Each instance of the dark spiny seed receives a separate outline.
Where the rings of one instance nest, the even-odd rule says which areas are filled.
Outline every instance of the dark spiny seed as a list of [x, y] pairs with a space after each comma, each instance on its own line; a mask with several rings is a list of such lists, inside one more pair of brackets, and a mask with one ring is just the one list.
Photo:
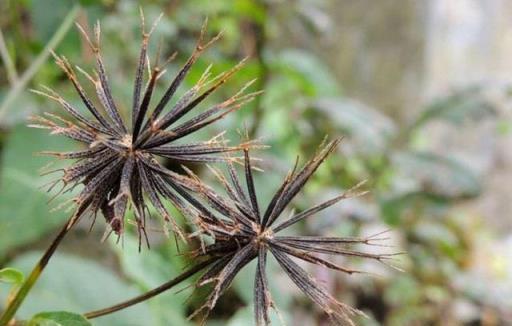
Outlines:
[[269, 308], [274, 306], [270, 293], [265, 269], [268, 251], [272, 254], [285, 272], [297, 287], [326, 313], [335, 325], [354, 325], [351, 318], [364, 313], [338, 301], [331, 295], [311, 276], [291, 259], [293, 258], [349, 274], [361, 272], [341, 266], [325, 258], [322, 254], [337, 256], [352, 256], [376, 260], [383, 263], [394, 254], [374, 254], [348, 249], [344, 246], [359, 244], [372, 245], [374, 241], [385, 240], [375, 236], [363, 238], [349, 237], [297, 236], [280, 236], [278, 233], [296, 223], [310, 217], [324, 209], [333, 205], [341, 200], [363, 194], [356, 191], [359, 185], [332, 199], [285, 219], [280, 223], [275, 223], [282, 217], [282, 213], [323, 161], [339, 145], [339, 139], [326, 144], [298, 173], [296, 166], [286, 177], [267, 207], [261, 220], [256, 190], [254, 185], [250, 155], [248, 149], [244, 150], [246, 192], [242, 187], [238, 176], [232, 164], [228, 162], [229, 181], [221, 172], [213, 169], [214, 174], [226, 190], [227, 197], [222, 196], [195, 178], [195, 189], [202, 200], [188, 200], [199, 213], [199, 231], [192, 235], [204, 241], [201, 237], [212, 237], [214, 242], [195, 251], [194, 256], [205, 259], [216, 257], [216, 262], [211, 265], [200, 278], [196, 285], [200, 286], [210, 283], [214, 285], [204, 305], [194, 313], [192, 317], [206, 310], [203, 322], [214, 307], [218, 299], [230, 285], [238, 272], [252, 260], [257, 259], [257, 267], [254, 282], [254, 312], [257, 325], [270, 325]]
[[[77, 68], [94, 86], [101, 108], [96, 106], [82, 86], [72, 66], [64, 56], [54, 55], [57, 64], [69, 78], [89, 114], [82, 113], [50, 88], [35, 92], [56, 101], [75, 121], [69, 121], [57, 116], [48, 114], [43, 117], [34, 117], [35, 127], [50, 129], [52, 133], [62, 135], [86, 144], [89, 149], [67, 153], [48, 153], [59, 158], [81, 159], [65, 169], [61, 181], [70, 188], [80, 184], [84, 186], [75, 199], [78, 206], [76, 212], [77, 218], [88, 211], [94, 216], [101, 211], [110, 227], [118, 235], [123, 232], [127, 207], [133, 205], [140, 237], [144, 234], [149, 202], [154, 206], [163, 220], [165, 232], [169, 224], [175, 232], [184, 237], [164, 205], [162, 200], [170, 200], [179, 209], [190, 215], [191, 211], [174, 192], [186, 192], [190, 180], [164, 168], [155, 158], [159, 156], [181, 162], [224, 162], [228, 159], [225, 153], [240, 150], [241, 146], [228, 146], [221, 137], [202, 142], [176, 144], [180, 139], [215, 122], [253, 98], [258, 93], [242, 94], [246, 87], [227, 100], [185, 121], [181, 121], [185, 114], [193, 110], [241, 68], [241, 64], [213, 79], [207, 70], [200, 79], [168, 112], [164, 112], [172, 98], [197, 59], [219, 36], [205, 42], [206, 24], [204, 25], [193, 53], [178, 73], [155, 108], [151, 110], [150, 102], [163, 68], [158, 65], [158, 57], [150, 73], [148, 82], [144, 82], [148, 42], [155, 25], [147, 33], [142, 26], [142, 43], [138, 64], [135, 70], [131, 123], [127, 124], [122, 118], [112, 93], [106, 73], [106, 69], [100, 50], [100, 27], [97, 23], [94, 28], [94, 37], [90, 37], [82, 27], [78, 27], [95, 56], [97, 72], [94, 77]], [[146, 90], [141, 89], [146, 84]]]

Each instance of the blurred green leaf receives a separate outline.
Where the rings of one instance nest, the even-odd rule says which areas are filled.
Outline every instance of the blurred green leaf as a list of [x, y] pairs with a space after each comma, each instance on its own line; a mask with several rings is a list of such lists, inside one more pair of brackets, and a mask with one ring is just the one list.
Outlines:
[[416, 225], [414, 229], [414, 233], [421, 241], [426, 242], [434, 242], [444, 246], [451, 247], [455, 247], [459, 245], [459, 240], [452, 230], [450, 230], [448, 226], [443, 224], [428, 222], [430, 221], [421, 221]]
[[338, 82], [325, 65], [316, 57], [312, 54], [308, 52], [296, 49], [288, 49], [281, 52], [272, 64], [273, 64], [280, 68], [292, 78], [300, 81], [303, 89], [309, 96], [332, 96], [339, 95], [340, 89], [339, 91]]
[[254, 323], [253, 318], [253, 312], [251, 308], [252, 307], [246, 307], [248, 308], [239, 309], [235, 315], [231, 318], [227, 324], [227, 326], [241, 326], [250, 325]]
[[[54, 309], [61, 309], [67, 311], [75, 311], [83, 313], [92, 310], [106, 307], [140, 294], [140, 292], [123, 282], [120, 277], [97, 263], [66, 254], [57, 254], [53, 258], [45, 271], [18, 312], [18, 317], [26, 318], [42, 311], [50, 311]], [[127, 326], [156, 325], [147, 303], [142, 303], [113, 315], [103, 317], [94, 321], [95, 326]], [[24, 255], [12, 262], [13, 266], [27, 273], [40, 257], [41, 252], [33, 252]], [[0, 291], [0, 300], [6, 300], [5, 291]]]
[[394, 279], [386, 290], [384, 295], [387, 302], [394, 305], [413, 305], [418, 303], [421, 299], [421, 284], [411, 276], [409, 275], [403, 275]]
[[266, 14], [264, 6], [261, 3], [261, 1], [253, 0], [238, 0], [232, 3], [234, 14], [238, 16], [245, 17], [249, 18], [255, 22], [260, 24], [264, 24], [266, 19]]
[[392, 120], [377, 110], [357, 101], [348, 99], [331, 97], [332, 98], [322, 98], [316, 101], [312, 104], [313, 108], [323, 114], [327, 120], [321, 127], [325, 129], [325, 123], [329, 123], [341, 133], [350, 135], [352, 145], [357, 152], [374, 155], [385, 150], [390, 140], [396, 133], [396, 126]]
[[[122, 269], [127, 276], [138, 284], [142, 291], [148, 291], [164, 283], [177, 276], [183, 270], [178, 267], [181, 266], [180, 257], [175, 256], [173, 260], [165, 260], [163, 256], [156, 250], [146, 250], [142, 252], [138, 252], [138, 242], [136, 238], [129, 234], [125, 234], [124, 239], [123, 246], [113, 245], [119, 257]], [[176, 293], [180, 288], [184, 288], [190, 285], [191, 281], [187, 280], [175, 288], [163, 293], [156, 297], [151, 299], [148, 303], [156, 320], [153, 325], [171, 325], [175, 326], [190, 325], [187, 320], [184, 302], [188, 298], [188, 293]]]
[[437, 221], [432, 219], [420, 221], [414, 226], [412, 234], [414, 235], [416, 239], [429, 246], [431, 252], [447, 257], [455, 263], [464, 259], [464, 256], [466, 252], [466, 247], [464, 243], [464, 238], [461, 238], [456, 226], [446, 220], [448, 217], [444, 217], [443, 221]]
[[495, 114], [496, 110], [491, 102], [485, 98], [481, 91], [480, 87], [476, 86], [472, 86], [455, 92], [449, 96], [438, 99], [434, 101], [429, 105], [425, 109], [412, 124], [407, 131], [412, 131], [424, 125], [432, 120], [437, 119], [445, 120], [455, 124], [459, 124], [470, 119], [474, 121], [479, 121], [482, 117]]
[[397, 226], [401, 226], [403, 221], [401, 220], [403, 215], [408, 215], [418, 216], [422, 213], [431, 216], [438, 212], [444, 211], [449, 203], [446, 198], [429, 193], [418, 191], [416, 192], [407, 192], [382, 198], [379, 200], [381, 212], [385, 222], [390, 225]]
[[62, 17], [65, 17], [70, 8], [70, 2], [74, 2], [67, 0], [46, 0], [44, 1], [32, 1], [32, 4], [28, 7], [31, 11], [31, 17], [33, 17], [34, 31], [36, 34], [39, 41], [43, 44], [49, 40], [62, 21]]
[[0, 270], [0, 282], [12, 284], [21, 284], [24, 280], [24, 274], [18, 270], [13, 268], [4, 268]]
[[4, 146], [0, 175], [0, 258], [13, 248], [33, 241], [63, 222], [69, 214], [63, 211], [50, 212], [47, 202], [51, 198], [51, 194], [40, 188], [42, 186], [54, 177], [48, 176], [42, 177], [38, 175], [41, 168], [49, 163], [50, 159], [39, 156], [34, 156], [35, 152], [43, 150], [65, 150], [71, 148], [70, 142], [63, 137], [53, 136], [41, 131], [21, 126], [12, 129]]
[[240, 296], [243, 301], [247, 304], [252, 302], [254, 293], [253, 287], [256, 264], [253, 260], [252, 262], [246, 265], [242, 270], [238, 272], [236, 277], [233, 282], [233, 287]]
[[477, 196], [481, 190], [481, 185], [476, 173], [462, 163], [450, 157], [443, 156], [430, 152], [396, 152], [391, 159], [393, 164], [397, 172], [397, 177], [410, 182], [411, 191], [422, 191], [449, 198], [463, 198]]
[[79, 0], [79, 3], [83, 6], [87, 6], [100, 5], [104, 2], [108, 2], [109, 1], [99, 0]]
[[36, 314], [28, 323], [27, 326], [92, 326], [92, 324], [82, 316], [78, 314], [73, 313], [64, 311], [58, 311], [56, 312], [44, 312]]

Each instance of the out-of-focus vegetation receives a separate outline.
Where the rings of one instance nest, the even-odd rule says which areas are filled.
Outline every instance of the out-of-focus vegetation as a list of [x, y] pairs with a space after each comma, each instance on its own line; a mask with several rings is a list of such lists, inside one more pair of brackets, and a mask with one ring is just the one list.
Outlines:
[[[154, 34], [150, 49], [155, 55], [160, 40], [163, 57], [179, 51], [164, 80], [168, 82], [190, 53], [205, 16], [209, 18], [209, 34], [223, 32], [223, 38], [202, 57], [188, 78], [188, 85], [192, 85], [209, 64], [219, 73], [249, 55], [249, 64], [216, 96], [224, 98], [246, 81], [257, 77], [256, 87], [265, 91], [256, 101], [208, 130], [211, 136], [223, 130], [248, 129], [253, 137], [260, 137], [271, 148], [257, 154], [265, 160], [262, 167], [267, 171], [265, 180], [257, 179], [269, 191], [259, 196], [268, 199], [276, 185], [298, 155], [309, 157], [326, 136], [345, 136], [341, 148], [321, 169], [297, 204], [297, 210], [366, 179], [370, 195], [344, 202], [301, 228], [311, 234], [356, 235], [389, 229], [393, 250], [406, 252], [398, 264], [405, 272], [396, 272], [375, 264], [364, 268], [381, 277], [339, 275], [316, 268], [311, 270], [340, 299], [365, 311], [371, 318], [358, 321], [363, 325], [416, 325], [439, 324], [498, 325], [512, 322], [511, 278], [504, 262], [494, 268], [503, 274], [481, 275], [475, 267], [479, 240], [492, 235], [482, 220], [457, 207], [483, 193], [482, 176], [471, 164], [454, 155], [441, 154], [429, 146], [433, 124], [443, 124], [460, 131], [501, 114], [483, 87], [476, 86], [456, 91], [423, 107], [410, 108], [415, 118], [406, 124], [396, 122], [377, 107], [370, 107], [355, 99], [344, 96], [343, 86], [315, 53], [304, 49], [282, 47], [288, 29], [307, 30], [305, 37], [336, 31], [323, 28], [325, 1], [217, 0], [158, 1], [82, 0], [75, 20], [90, 26], [98, 19], [102, 25], [103, 51], [114, 93], [123, 108], [128, 109], [140, 43], [139, 4], [143, 7], [147, 22], [152, 22], [163, 11], [164, 16]], [[39, 170], [51, 160], [33, 154], [38, 151], [70, 148], [70, 142], [27, 127], [25, 118], [31, 113], [56, 110], [56, 105], [27, 91], [42, 84], [57, 90], [72, 103], [80, 103], [64, 75], [51, 60], [37, 59], [59, 29], [66, 30], [56, 49], [73, 63], [89, 69], [93, 63], [93, 57], [74, 28], [66, 29], [66, 17], [74, 16], [72, 0], [5, 0], [0, 3], [0, 24], [6, 52], [13, 62], [11, 67], [4, 61], [0, 71], [0, 266], [14, 266], [27, 273], [57, 228], [69, 214], [64, 210], [50, 211], [66, 199], [62, 197], [46, 205], [52, 194], [40, 189], [52, 176], [39, 176]], [[100, 224], [88, 235], [89, 221], [84, 221], [67, 240], [20, 311], [20, 316], [27, 318], [40, 311], [53, 310], [85, 311], [111, 304], [156, 286], [177, 274], [188, 261], [176, 251], [174, 242], [161, 237], [139, 255], [134, 235], [127, 234], [121, 243], [99, 243], [103, 231]], [[191, 289], [178, 293], [172, 291], [115, 315], [95, 320], [94, 325], [193, 325], [186, 317], [199, 303], [188, 299]], [[248, 325], [252, 323], [250, 272], [246, 270], [226, 296], [221, 299], [211, 319], [210, 325]], [[324, 324], [324, 316], [286, 283], [278, 271], [270, 279], [282, 316], [292, 325]], [[25, 87], [20, 87], [24, 72], [34, 70]], [[10, 288], [0, 285], [0, 299], [4, 302]], [[239, 137], [235, 131], [227, 134], [235, 142]], [[208, 178], [208, 171], [196, 171]]]

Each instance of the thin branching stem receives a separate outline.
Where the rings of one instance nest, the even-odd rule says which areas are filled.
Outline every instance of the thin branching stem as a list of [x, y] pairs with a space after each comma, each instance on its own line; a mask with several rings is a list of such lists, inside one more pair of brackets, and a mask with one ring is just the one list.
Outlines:
[[110, 307], [94, 311], [89, 312], [84, 314], [85, 318], [91, 319], [107, 315], [124, 309], [142, 302], [150, 299], [166, 291], [179, 284], [185, 280], [191, 277], [211, 264], [213, 260], [207, 260], [188, 269], [184, 272], [178, 276], [163, 284], [141, 295], [128, 300]]

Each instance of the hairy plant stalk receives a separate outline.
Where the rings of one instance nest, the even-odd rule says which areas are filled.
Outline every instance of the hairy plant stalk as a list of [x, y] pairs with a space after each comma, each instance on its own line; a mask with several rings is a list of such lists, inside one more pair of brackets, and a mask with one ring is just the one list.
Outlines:
[[106, 308], [93, 311], [84, 314], [85, 318], [91, 319], [103, 316], [119, 311], [147, 300], [170, 289], [176, 285], [189, 278], [195, 274], [202, 270], [211, 264], [212, 260], [210, 259], [198, 264], [187, 270], [178, 276], [163, 284], [143, 294], [128, 300], [112, 306]]
[[8, 304], [4, 312], [0, 318], [0, 326], [5, 326], [10, 322], [30, 291], [37, 281], [51, 258], [69, 230], [75, 225], [78, 220], [78, 216], [74, 213], [60, 231], [45, 252], [28, 277], [16, 293], [13, 299]]

